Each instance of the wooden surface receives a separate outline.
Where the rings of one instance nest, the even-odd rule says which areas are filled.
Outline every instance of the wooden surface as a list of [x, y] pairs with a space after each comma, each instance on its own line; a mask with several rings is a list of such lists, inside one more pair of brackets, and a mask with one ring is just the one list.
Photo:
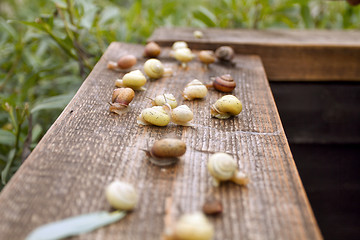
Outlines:
[[[173, 67], [175, 76], [147, 83], [147, 92], [137, 92], [131, 105], [132, 110], [122, 117], [109, 113], [108, 106], [118, 73], [106, 69], [107, 60], [114, 60], [126, 53], [136, 54], [140, 59], [137, 66], [142, 65], [142, 46], [112, 43], [83, 84], [76, 95], [19, 170], [0, 194], [0, 239], [22, 239], [37, 226], [53, 221], [80, 214], [111, 209], [104, 197], [104, 187], [116, 178], [132, 183], [139, 192], [140, 201], [135, 211], [119, 222], [73, 239], [159, 239], [164, 229], [164, 220], [177, 219], [180, 214], [200, 210], [207, 194], [212, 191], [214, 195], [221, 198], [224, 206], [224, 214], [209, 219], [215, 225], [216, 239], [322, 239], [321, 235], [294, 163], [260, 59], [256, 56], [236, 56], [236, 68], [213, 64], [206, 72], [198, 61], [191, 62], [188, 70], [181, 70], [176, 62], [166, 57], [168, 51], [161, 54], [161, 59], [167, 67]], [[193, 77], [208, 83], [209, 77], [229, 73], [238, 81], [234, 93], [243, 103], [243, 110], [239, 116], [228, 120], [220, 120], [209, 117], [210, 105], [224, 94], [211, 90], [206, 99], [192, 102], [181, 100], [181, 90]], [[137, 125], [136, 118], [143, 108], [150, 106], [148, 98], [166, 92], [172, 92], [179, 102], [187, 105], [194, 111], [194, 128], [171, 125], [163, 128]], [[223, 184], [217, 189], [212, 188], [206, 165], [209, 154], [205, 151], [225, 151], [233, 154], [239, 165], [252, 178], [247, 188], [228, 183]], [[169, 133], [174, 133], [186, 142], [188, 150], [176, 166], [163, 169], [150, 164], [142, 149]]]
[[244, 54], [252, 54], [259, 55], [263, 62], [268, 78], [272, 81], [335, 81], [339, 80], [350, 81], [360, 81], [360, 31], [336, 31], [314, 30], [253, 30], [239, 29], [235, 30], [213, 29], [205, 29], [201, 30], [204, 34], [203, 39], [197, 39], [192, 35], [195, 29], [189, 28], [160, 28], [155, 30], [149, 41], [155, 41], [163, 46], [171, 46], [174, 41], [183, 40], [189, 43], [190, 47], [194, 49], [210, 49], [214, 50], [218, 47], [224, 45], [228, 45], [233, 47], [237, 53]]

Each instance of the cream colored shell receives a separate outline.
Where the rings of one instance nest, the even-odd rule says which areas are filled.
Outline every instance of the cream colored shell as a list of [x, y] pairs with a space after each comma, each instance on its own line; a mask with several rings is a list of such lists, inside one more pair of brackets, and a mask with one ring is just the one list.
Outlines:
[[232, 178], [235, 173], [237, 169], [237, 163], [234, 158], [230, 155], [225, 153], [216, 153], [212, 155], [211, 155], [208, 162], [208, 169], [211, 175], [215, 178], [220, 181], [224, 181], [229, 180]]
[[186, 105], [181, 105], [171, 110], [171, 121], [176, 124], [184, 126], [191, 126], [191, 124], [189, 123], [193, 118], [193, 113], [190, 108]]
[[179, 48], [175, 50], [174, 55], [175, 59], [183, 63], [186, 63], [190, 61], [194, 58], [194, 55], [189, 48]]
[[172, 109], [177, 107], [177, 103], [176, 99], [173, 94], [163, 94], [155, 97], [155, 98], [152, 102], [153, 106], [161, 106], [167, 103], [169, 104]]
[[160, 106], [155, 106], [153, 107], [144, 109], [138, 117], [137, 119], [137, 123], [141, 125], [148, 125], [165, 126], [169, 124], [170, 122], [170, 117], [168, 113]]
[[215, 102], [216, 103], [211, 106], [211, 115], [214, 117], [221, 119], [226, 119], [239, 114], [242, 110], [242, 105], [241, 101], [234, 96], [232, 95], [225, 95]]
[[134, 70], [124, 75], [122, 79], [118, 79], [115, 84], [118, 87], [128, 87], [133, 89], [134, 90], [145, 90], [143, 87], [146, 83], [147, 80], [140, 70]]
[[130, 210], [134, 208], [137, 204], [138, 200], [138, 196], [133, 186], [127, 183], [120, 181], [117, 180], [111, 183], [106, 187], [105, 194], [108, 201], [111, 206], [119, 210]]
[[182, 41], [177, 41], [173, 43], [172, 48], [174, 50], [176, 50], [182, 48], [188, 48], [188, 46], [186, 42]]
[[152, 58], [152, 59], [147, 60], [144, 65], [144, 70], [146, 74], [149, 78], [156, 79], [160, 78], [163, 76], [164, 72], [164, 67], [162, 63], [157, 59]]
[[203, 213], [199, 212], [196, 212], [191, 214], [186, 214], [182, 215], [176, 224], [174, 230], [174, 235], [175, 239], [180, 240], [210, 240], [213, 238], [214, 234], [214, 228]]
[[207, 87], [197, 79], [194, 79], [194, 80], [187, 84], [184, 89], [182, 93], [183, 97], [187, 100], [199, 99], [203, 98], [207, 95], [208, 91]]

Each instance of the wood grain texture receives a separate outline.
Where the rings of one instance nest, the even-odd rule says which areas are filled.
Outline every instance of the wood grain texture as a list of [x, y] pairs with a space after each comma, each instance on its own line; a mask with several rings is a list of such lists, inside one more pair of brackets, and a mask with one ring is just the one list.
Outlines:
[[218, 47], [224, 45], [228, 45], [233, 47], [238, 54], [252, 54], [259, 55], [263, 62], [268, 78], [272, 81], [353, 81], [360, 81], [360, 31], [336, 31], [314, 30], [253, 30], [239, 29], [235, 30], [213, 29], [207, 29], [201, 30], [204, 34], [204, 38], [200, 39], [196, 39], [193, 35], [194, 28], [160, 28], [155, 31], [148, 41], [155, 41], [162, 46], [170, 46], [174, 41], [183, 40], [188, 42], [191, 48], [196, 49], [210, 49], [214, 50]]
[[[142, 46], [117, 43], [112, 43], [72, 100], [0, 195], [0, 239], [23, 239], [28, 233], [39, 225], [79, 214], [102, 210], [111, 210], [104, 196], [104, 187], [116, 178], [132, 183], [138, 191], [140, 199], [137, 209], [120, 222], [72, 239], [160, 239], [166, 221], [174, 221], [180, 214], [200, 210], [207, 194], [211, 192], [222, 199], [225, 211], [221, 216], [209, 218], [216, 228], [216, 239], [322, 239], [321, 235], [306, 196], [289, 148], [260, 59], [256, 56], [236, 56], [236, 68], [213, 64], [206, 72], [198, 61], [190, 62], [188, 70], [179, 69], [179, 64], [167, 57], [168, 50], [161, 54], [161, 59], [165, 65], [173, 68], [176, 75], [146, 83], [147, 91], [137, 93], [131, 105], [131, 111], [121, 117], [108, 112], [108, 106], [118, 73], [106, 69], [107, 60], [114, 60], [126, 53], [135, 54], [139, 59], [137, 67], [143, 66]], [[181, 101], [181, 89], [195, 77], [208, 83], [210, 76], [229, 73], [237, 80], [238, 85], [233, 93], [243, 102], [243, 110], [239, 116], [228, 120], [219, 120], [210, 117], [210, 105], [224, 94], [211, 90], [205, 100], [191, 101]], [[187, 105], [194, 111], [194, 127], [185, 127], [170, 125], [166, 127], [138, 126], [135, 120], [143, 108], [151, 106], [147, 98], [166, 92], [173, 93], [179, 102]], [[205, 151], [225, 151], [233, 154], [240, 167], [250, 175], [251, 183], [245, 188], [226, 182], [217, 189], [212, 188], [206, 165], [209, 154]], [[160, 168], [151, 164], [141, 149], [170, 133], [174, 133], [186, 142], [188, 150], [177, 165], [169, 168]]]

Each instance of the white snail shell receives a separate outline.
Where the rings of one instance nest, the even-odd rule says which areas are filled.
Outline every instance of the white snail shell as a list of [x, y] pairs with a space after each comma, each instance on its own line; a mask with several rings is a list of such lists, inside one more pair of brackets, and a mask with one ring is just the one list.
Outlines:
[[144, 65], [144, 70], [147, 76], [148, 76], [153, 79], [157, 79], [162, 77], [164, 73], [164, 68], [163, 64], [157, 59], [153, 58], [148, 60], [147, 60]]
[[147, 80], [140, 70], [134, 70], [124, 75], [122, 79], [117, 79], [115, 85], [118, 87], [128, 87], [133, 89], [134, 90], [145, 90], [143, 87], [146, 83]]
[[176, 50], [182, 48], [188, 48], [188, 46], [186, 42], [182, 41], [177, 41], [173, 43], [172, 48], [174, 50]]
[[152, 106], [154, 107], [144, 109], [138, 117], [137, 119], [137, 123], [141, 125], [148, 125], [165, 126], [169, 124], [170, 122], [170, 117], [168, 113], [166, 112], [162, 106]]
[[153, 106], [161, 106], [167, 103], [169, 104], [172, 109], [175, 109], [173, 108], [177, 107], [177, 103], [176, 99], [173, 94], [163, 94], [155, 97], [155, 98], [152, 102]]
[[196, 79], [194, 79], [194, 80], [187, 84], [184, 89], [182, 93], [183, 97], [187, 100], [199, 99], [204, 98], [207, 94], [208, 90], [206, 86], [198, 80]]
[[171, 121], [176, 124], [184, 126], [191, 126], [191, 124], [189, 123], [193, 118], [193, 113], [190, 108], [186, 105], [181, 105], [171, 110]]
[[211, 240], [214, 235], [214, 228], [203, 213], [199, 212], [194, 212], [196, 213], [182, 215], [175, 225], [174, 230], [174, 235], [175, 239], [180, 240]]
[[138, 201], [138, 196], [133, 186], [130, 184], [120, 181], [117, 180], [111, 183], [106, 187], [105, 194], [108, 201], [111, 206], [119, 210], [129, 210], [133, 209], [136, 205]]
[[237, 170], [237, 163], [233, 157], [228, 154], [224, 153], [216, 153], [212, 155], [211, 155], [208, 162], [208, 168], [209, 172], [212, 176], [214, 179], [214, 185], [218, 185], [220, 181], [225, 181], [229, 180], [233, 177]]
[[190, 61], [195, 57], [189, 48], [177, 48], [174, 53], [174, 57], [179, 61], [183, 63], [186, 63]]
[[225, 95], [215, 102], [216, 103], [211, 106], [211, 115], [214, 117], [221, 119], [227, 119], [231, 117], [232, 116], [238, 115], [242, 110], [242, 105], [241, 101], [234, 96], [232, 95]]

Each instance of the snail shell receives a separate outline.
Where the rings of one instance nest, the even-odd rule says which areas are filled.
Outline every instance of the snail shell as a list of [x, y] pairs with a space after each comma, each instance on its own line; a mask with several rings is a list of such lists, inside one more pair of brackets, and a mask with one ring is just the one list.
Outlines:
[[133, 186], [127, 183], [120, 181], [116, 180], [108, 185], [105, 190], [105, 195], [110, 205], [115, 208], [119, 210], [129, 210], [133, 209], [136, 205], [138, 201], [138, 196]]
[[197, 30], [193, 32], [194, 37], [198, 39], [204, 38], [202, 37], [204, 36], [202, 32], [198, 30]]
[[170, 122], [170, 117], [168, 113], [160, 106], [155, 106], [153, 107], [144, 109], [138, 117], [137, 119], [137, 123], [141, 125], [148, 125], [165, 126], [169, 124]]
[[179, 157], [185, 154], [186, 150], [186, 145], [182, 140], [174, 138], [165, 138], [155, 142], [153, 146], [149, 152], [150, 157], [150, 161], [154, 164], [160, 166], [167, 166], [175, 163], [179, 160], [178, 156]]
[[231, 117], [232, 116], [238, 115], [242, 110], [242, 105], [239, 99], [232, 95], [225, 95], [215, 102], [216, 103], [211, 106], [211, 115], [214, 117], [221, 119], [227, 119]]
[[122, 57], [117, 61], [117, 66], [121, 69], [128, 69], [135, 65], [137, 62], [137, 60], [135, 56], [133, 55], [126, 55]]
[[214, 229], [212, 225], [208, 220], [204, 214], [200, 212], [194, 212], [196, 213], [186, 214], [182, 215], [175, 225], [174, 230], [174, 235], [175, 239], [180, 240], [211, 240], [214, 235]]
[[221, 92], [232, 92], [235, 87], [236, 87], [236, 83], [230, 74], [226, 74], [221, 76], [216, 77], [214, 82], [213, 83], [213, 87], [217, 90]]
[[174, 53], [174, 57], [179, 61], [183, 63], [186, 63], [190, 61], [195, 57], [189, 48], [177, 48]]
[[201, 51], [200, 51], [198, 56], [200, 61], [207, 65], [215, 62], [216, 58], [214, 52], [210, 50], [203, 50]]
[[171, 110], [171, 121], [176, 124], [184, 126], [191, 126], [191, 124], [189, 123], [193, 118], [193, 113], [187, 105], [181, 105]]
[[172, 48], [174, 50], [176, 50], [182, 48], [188, 48], [188, 46], [186, 42], [182, 41], [177, 41], [173, 43]]
[[236, 172], [237, 170], [237, 163], [234, 159], [233, 157], [228, 154], [224, 153], [216, 153], [212, 155], [211, 155], [208, 162], [208, 169], [210, 173], [214, 179], [214, 185], [218, 186], [219, 182], [222, 181], [226, 181], [231, 179]]
[[164, 73], [164, 67], [162, 63], [158, 60], [153, 58], [146, 61], [144, 65], [144, 70], [147, 76], [148, 76], [153, 79], [157, 79], [162, 77]]
[[152, 105], [155, 106], [161, 106], [167, 103], [169, 104], [172, 109], [176, 108], [177, 107], [177, 103], [176, 99], [173, 94], [164, 94], [156, 96], [154, 100], [152, 100]]
[[216, 57], [220, 60], [223, 61], [228, 62], [232, 60], [234, 56], [234, 51], [232, 47], [228, 46], [220, 46], [215, 52]]
[[187, 100], [192, 100], [198, 98], [200, 99], [205, 97], [206, 96], [208, 91], [206, 86], [196, 79], [194, 79], [194, 80], [187, 84], [184, 89], [182, 93], [183, 97]]
[[146, 57], [150, 57], [154, 58], [158, 56], [160, 54], [161, 50], [160, 46], [156, 43], [152, 41], [153, 42], [150, 42], [145, 46], [144, 51], [144, 56]]
[[147, 80], [140, 70], [134, 70], [124, 75], [122, 79], [118, 79], [115, 84], [118, 87], [128, 87], [133, 89], [134, 90], [146, 90], [141, 86], [144, 86], [145, 85]]
[[116, 113], [120, 115], [126, 112], [129, 104], [133, 99], [135, 95], [134, 91], [130, 88], [118, 88], [113, 91], [112, 99], [112, 103], [110, 105], [110, 112], [112, 112]]

